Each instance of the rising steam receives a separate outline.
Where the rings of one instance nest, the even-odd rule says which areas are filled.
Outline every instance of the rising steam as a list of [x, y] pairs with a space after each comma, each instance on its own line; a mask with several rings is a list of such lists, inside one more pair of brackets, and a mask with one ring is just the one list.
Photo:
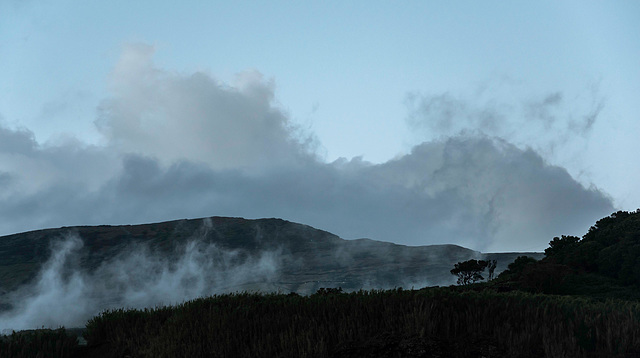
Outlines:
[[223, 250], [212, 244], [206, 244], [195, 239], [180, 248], [175, 258], [160, 255], [144, 245], [132, 247], [90, 272], [81, 270], [78, 263], [82, 253], [83, 241], [77, 235], [71, 235], [51, 245], [52, 255], [44, 265], [34, 283], [9, 294], [10, 301], [15, 306], [9, 311], [0, 313], [0, 333], [13, 330], [63, 326], [70, 327], [83, 326], [88, 319], [104, 309], [122, 307], [135, 308], [150, 307], [166, 304], [174, 304], [198, 297], [242, 289], [250, 289], [252, 284], [268, 282], [277, 275], [280, 255], [279, 251], [263, 251], [260, 255], [252, 256], [237, 250]]

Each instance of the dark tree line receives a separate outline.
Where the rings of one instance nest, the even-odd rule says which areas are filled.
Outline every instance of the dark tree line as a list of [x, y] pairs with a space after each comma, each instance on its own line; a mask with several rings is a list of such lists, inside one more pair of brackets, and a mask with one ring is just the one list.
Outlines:
[[592, 273], [608, 277], [615, 280], [622, 285], [640, 285], [640, 224], [640, 211], [627, 212], [623, 211], [618, 211], [596, 222], [583, 237], [567, 236], [555, 237], [550, 243], [550, 247], [545, 250], [546, 262], [564, 265], [577, 272]]
[[[591, 295], [595, 297], [615, 297], [640, 299], [640, 234], [640, 209], [632, 212], [619, 211], [599, 220], [581, 237], [566, 235], [555, 237], [549, 242], [549, 246], [545, 251], [545, 258], [539, 261], [525, 256], [519, 257], [502, 272], [498, 279], [501, 286], [538, 293]], [[458, 276], [458, 284], [467, 285], [484, 279], [483, 275], [484, 269], [489, 269], [489, 280], [493, 279], [492, 263], [481, 260], [470, 260], [457, 263], [451, 273]]]

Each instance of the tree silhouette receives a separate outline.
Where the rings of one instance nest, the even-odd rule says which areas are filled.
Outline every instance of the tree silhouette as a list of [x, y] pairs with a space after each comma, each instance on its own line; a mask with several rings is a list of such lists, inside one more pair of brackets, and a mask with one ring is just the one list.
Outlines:
[[465, 262], [459, 262], [454, 265], [454, 269], [450, 270], [451, 274], [458, 276], [457, 283], [460, 285], [465, 285], [473, 283], [480, 280], [483, 280], [484, 278], [481, 274], [489, 264], [489, 261], [471, 259], [473, 260], [463, 261]]

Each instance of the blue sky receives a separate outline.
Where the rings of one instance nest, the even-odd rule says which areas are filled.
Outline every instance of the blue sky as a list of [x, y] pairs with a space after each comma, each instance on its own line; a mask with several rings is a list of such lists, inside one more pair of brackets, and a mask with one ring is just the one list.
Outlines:
[[[509, 248], [542, 249], [553, 235], [584, 233], [591, 222], [615, 209], [633, 210], [640, 206], [640, 167], [637, 163], [640, 103], [640, 46], [639, 3], [634, 1], [450, 2], [279, 2], [121, 1], [95, 2], [30, 0], [1, 2], [0, 10], [0, 125], [10, 137], [28, 141], [35, 155], [17, 158], [7, 139], [0, 157], [0, 173], [10, 178], [1, 197], [23, 215], [37, 215], [47, 209], [33, 203], [74, 178], [89, 196], [120, 182], [134, 154], [158, 162], [162, 176], [179, 160], [202, 164], [210, 171], [236, 169], [264, 176], [267, 148], [278, 147], [277, 153], [302, 151], [313, 165], [324, 166], [343, 181], [375, 169], [379, 174], [412, 158], [426, 146], [436, 152], [443, 146], [471, 141], [480, 147], [485, 139], [508, 146], [518, 160], [534, 154], [542, 161], [536, 169], [560, 168], [585, 195], [600, 194], [598, 209], [577, 215], [572, 225], [541, 233]], [[503, 247], [488, 237], [506, 235], [501, 228], [537, 215], [528, 211], [506, 223], [484, 226], [481, 219], [494, 212], [500, 195], [514, 187], [503, 178], [490, 185], [460, 182], [474, 194], [460, 193], [448, 202], [451, 223], [419, 240], [425, 218], [391, 220], [390, 225], [405, 225], [408, 239], [395, 241], [412, 244], [454, 241], [481, 249]], [[256, 87], [268, 98], [256, 107], [273, 114], [284, 127], [247, 127], [247, 138], [233, 135], [246, 127], [215, 121], [221, 107], [240, 115], [259, 112], [239, 112], [230, 104], [196, 112], [212, 120], [192, 124], [229, 138], [229, 149], [210, 144], [176, 124], [143, 131], [145, 120], [186, 121], [190, 106], [171, 100], [206, 92], [221, 101], [235, 101], [234, 96], [206, 87], [210, 84], [252, 97]], [[284, 201], [279, 207], [259, 205], [240, 191], [242, 205], [218, 204], [215, 199], [198, 209], [181, 209], [131, 218], [131, 222], [207, 215], [280, 216], [333, 230], [346, 237], [376, 236], [361, 228], [379, 220], [378, 214], [355, 214], [360, 229], [339, 224], [325, 211], [299, 216], [300, 203]], [[78, 214], [89, 203], [80, 198], [75, 205], [35, 224], [5, 225], [0, 234], [46, 226], [128, 221], [110, 211], [89, 218]], [[260, 147], [245, 147], [237, 152], [233, 140], [253, 142], [264, 131], [274, 134]], [[434, 170], [421, 192], [433, 201], [443, 183], [435, 181]], [[325, 205], [364, 208], [371, 198], [358, 197], [347, 203], [343, 197]], [[111, 165], [96, 167], [95, 157], [84, 162], [61, 152], [87, 157], [113, 155]], [[273, 176], [247, 186], [273, 191]], [[172, 94], [151, 94], [144, 84], [166, 88]], [[376, 198], [389, 208], [397, 204], [391, 194]], [[142, 129], [134, 131], [123, 122], [125, 117], [142, 123]], [[487, 172], [502, 173], [503, 165], [491, 160]], [[151, 109], [139, 104], [152, 99], [165, 101]], [[291, 149], [283, 143], [294, 139], [308, 144]], [[455, 232], [457, 216], [471, 227]], [[584, 201], [572, 198], [566, 208], [576, 208]], [[294, 168], [277, 160], [280, 166], [268, 173]], [[409, 177], [405, 168], [389, 177]], [[535, 220], [510, 232], [541, 224]], [[384, 190], [399, 184], [381, 180]], [[430, 167], [434, 162], [421, 162], [417, 166]], [[418, 190], [405, 182], [403, 190]], [[283, 190], [282, 196], [300, 196]], [[229, 165], [236, 160], [243, 168]], [[375, 239], [393, 240], [383, 235]]]

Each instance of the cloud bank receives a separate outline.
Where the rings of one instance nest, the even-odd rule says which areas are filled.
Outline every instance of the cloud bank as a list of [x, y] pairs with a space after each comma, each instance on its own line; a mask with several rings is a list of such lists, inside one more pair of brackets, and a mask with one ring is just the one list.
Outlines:
[[[152, 46], [132, 45], [126, 47], [109, 80], [111, 95], [100, 103], [95, 124], [105, 140], [99, 145], [90, 145], [71, 138], [53, 143], [37, 143], [29, 129], [0, 126], [0, 233], [5, 234], [47, 227], [82, 225], [139, 223], [206, 216], [278, 217], [315, 226], [347, 238], [363, 237], [412, 245], [454, 243], [482, 251], [543, 250], [552, 237], [562, 234], [583, 234], [594, 221], [614, 211], [611, 200], [599, 190], [579, 184], [565, 169], [547, 164], [535, 146], [522, 146], [528, 133], [518, 134], [508, 112], [486, 106], [479, 111], [463, 101], [447, 95], [433, 97], [414, 95], [411, 120], [416, 127], [438, 132], [439, 136], [415, 146], [408, 154], [377, 165], [355, 158], [326, 163], [315, 153], [320, 144], [314, 136], [295, 126], [286, 113], [276, 105], [274, 83], [253, 70], [239, 75], [235, 83], [225, 85], [206, 73], [182, 74], [155, 67]], [[579, 120], [564, 120], [556, 113], [565, 96], [556, 92], [524, 106], [522, 111], [536, 121], [535, 128], [564, 128], [564, 133], [586, 131], [597, 117], [597, 107]], [[471, 127], [485, 130], [463, 130]]]

